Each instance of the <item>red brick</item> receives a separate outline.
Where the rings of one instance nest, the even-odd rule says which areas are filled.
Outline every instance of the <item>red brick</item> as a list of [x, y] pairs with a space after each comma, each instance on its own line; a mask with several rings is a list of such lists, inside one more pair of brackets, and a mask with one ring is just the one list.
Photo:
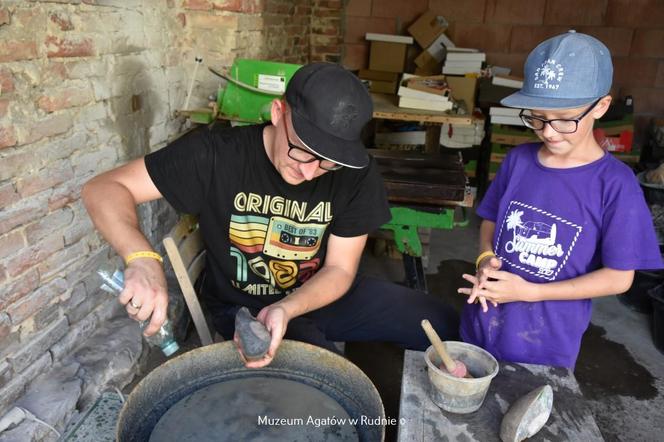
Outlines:
[[0, 207], [5, 208], [12, 204], [16, 202], [20, 199], [18, 194], [13, 183], [12, 182], [8, 182], [4, 184], [0, 184]]
[[208, 15], [208, 14], [197, 13], [189, 15], [189, 21], [192, 27], [196, 28], [209, 29], [219, 32], [221, 30], [237, 30], [237, 16]]
[[647, 29], [636, 29], [630, 55], [635, 56], [651, 57], [664, 58], [664, 29], [655, 29], [651, 30]]
[[1, 312], [0, 315], [0, 341], [6, 337], [7, 336], [8, 336], [11, 330], [11, 324], [10, 320], [8, 316], [5, 312]]
[[342, 52], [342, 65], [351, 70], [366, 68], [368, 64], [369, 48], [368, 44], [344, 44]]
[[10, 22], [10, 14], [8, 9], [4, 8], [3, 8], [1, 9], [0, 10], [0, 26], [2, 25], [9, 24]]
[[613, 57], [629, 56], [634, 30], [627, 28], [605, 27], [588, 27], [580, 26], [575, 29], [579, 32], [585, 33], [596, 38], [605, 44], [609, 49]]
[[635, 87], [654, 87], [656, 78], [659, 61], [655, 59], [641, 58], [642, 59], [628, 57], [613, 58], [614, 70], [614, 77], [613, 82], [618, 86], [622, 87], [626, 86]]
[[196, 10], [212, 10], [212, 4], [210, 0], [185, 0], [183, 4], [183, 8], [187, 9]]
[[18, 231], [13, 231], [5, 235], [0, 236], [0, 259], [6, 258], [14, 254], [23, 248], [25, 244], [25, 241], [22, 233]]
[[54, 13], [49, 16], [50, 21], [56, 24], [61, 31], [66, 31], [73, 30], [74, 26], [71, 20], [68, 16], [63, 13]]
[[91, 102], [93, 98], [91, 89], [72, 88], [74, 87], [60, 90], [49, 96], [43, 96], [38, 99], [37, 106], [47, 112], [52, 112], [63, 109], [82, 106]]
[[372, 0], [349, 0], [346, 6], [345, 13], [346, 17], [350, 17], [357, 16], [367, 17], [371, 15]]
[[17, 61], [37, 58], [37, 44], [33, 41], [11, 40], [3, 40], [0, 43], [0, 63]]
[[33, 122], [31, 129], [24, 140], [21, 140], [21, 144], [29, 144], [40, 140], [44, 138], [64, 133], [70, 130], [73, 124], [71, 116], [64, 114], [59, 115], [55, 114], [47, 118]]
[[71, 267], [74, 262], [82, 259], [89, 251], [88, 245], [84, 242], [77, 242], [70, 246], [58, 251], [43, 261], [38, 266], [38, 270], [41, 276], [45, 278], [50, 278], [67, 272], [67, 269]]
[[605, 20], [605, 24], [611, 26], [624, 26], [636, 28], [649, 27], [660, 28], [664, 22], [664, 2], [661, 0], [609, 0]]
[[659, 61], [658, 66], [658, 68], [655, 81], [655, 87], [664, 87], [664, 61]]
[[546, 2], [546, 9], [544, 17], [544, 24], [573, 26], [580, 25], [602, 25], [604, 21], [604, 16], [606, 12], [608, 0], [556, 0]]
[[429, 0], [429, 9], [436, 14], [445, 17], [451, 23], [456, 22], [475, 23], [479, 23], [483, 22], [486, 8], [486, 0], [468, 0], [464, 1], [454, 0]]
[[25, 204], [22, 204], [21, 207], [12, 208], [8, 210], [5, 210], [0, 219], [0, 235], [10, 231], [15, 228], [29, 221], [42, 216], [46, 213], [46, 209], [40, 201], [29, 201]]
[[49, 58], [62, 57], [83, 57], [95, 55], [95, 49], [93, 41], [89, 38], [73, 37], [68, 37], [60, 38], [56, 36], [47, 36], [45, 42], [47, 50], [47, 55]]
[[398, 32], [404, 31], [412, 22], [428, 9], [427, 0], [412, 0], [408, 1], [398, 0], [382, 0], [373, 2], [372, 7], [372, 16], [377, 17], [397, 18], [397, 22], [401, 27]]
[[4, 311], [6, 307], [22, 297], [26, 294], [36, 289], [39, 285], [40, 280], [39, 273], [36, 269], [32, 269], [9, 283], [0, 285], [0, 311]]
[[513, 53], [521, 53], [528, 54], [540, 43], [547, 39], [562, 33], [568, 29], [564, 27], [548, 26], [514, 26], [512, 29], [509, 51]]
[[247, 13], [253, 14], [258, 13], [263, 11], [263, 4], [262, 0], [214, 0], [212, 5], [213, 9], [218, 10], [234, 12]]
[[7, 69], [0, 69], [0, 96], [14, 91], [14, 79], [13, 75], [11, 71]]
[[24, 249], [12, 258], [12, 260], [6, 263], [6, 271], [10, 277], [15, 277], [23, 273], [29, 269], [37, 265], [59, 250], [63, 249], [64, 245], [64, 240], [62, 234], [57, 234], [50, 237], [45, 238], [38, 243], [30, 247]]
[[71, 180], [63, 185], [55, 188], [48, 201], [48, 209], [51, 211], [59, 210], [66, 205], [80, 199], [81, 184], [76, 180]]
[[71, 224], [74, 218], [73, 210], [70, 208], [63, 208], [63, 209], [55, 211], [35, 222], [29, 225], [25, 229], [25, 235], [29, 245], [33, 245], [46, 236]]
[[16, 184], [17, 192], [24, 198], [58, 185], [73, 178], [74, 173], [71, 167], [67, 162], [56, 166], [52, 165], [30, 175], [19, 178]]
[[13, 127], [0, 127], [0, 149], [16, 145], [17, 141], [15, 131]]
[[361, 17], [346, 17], [346, 27], [345, 31], [344, 42], [349, 43], [360, 43], [366, 41], [365, 36], [366, 33], [371, 33], [394, 34], [396, 31], [396, 23], [395, 19], [391, 18]]
[[635, 114], [647, 114], [660, 116], [664, 115], [664, 89], [658, 88], [646, 88], [630, 87], [628, 86], [621, 89], [621, 95], [624, 96], [631, 95], [634, 100], [634, 108]]
[[517, 24], [526, 25], [530, 24], [535, 25], [543, 23], [543, 19], [546, 0], [488, 0], [486, 5], [485, 22], [493, 24]]
[[450, 29], [451, 33], [450, 38], [456, 45], [461, 47], [476, 48], [484, 52], [496, 52], [505, 51], [509, 46], [511, 26], [507, 25], [473, 24], [457, 23]]
[[8, 111], [9, 105], [12, 101], [8, 99], [0, 99], [0, 117], [4, 117], [6, 116]]

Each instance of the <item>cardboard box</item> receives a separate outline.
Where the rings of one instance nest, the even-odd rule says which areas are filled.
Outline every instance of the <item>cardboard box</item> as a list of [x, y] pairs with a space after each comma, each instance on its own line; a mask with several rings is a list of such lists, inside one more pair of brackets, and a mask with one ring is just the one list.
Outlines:
[[398, 73], [390, 72], [377, 71], [365, 69], [361, 69], [358, 75], [360, 79], [369, 81], [369, 87], [371, 92], [376, 93], [380, 93], [395, 94], [398, 85], [399, 75]]
[[406, 56], [407, 44], [379, 41], [372, 41], [370, 49], [369, 69], [375, 71], [382, 71], [387, 72], [400, 73], [404, 71]]
[[452, 97], [458, 101], [463, 101], [469, 114], [473, 113], [476, 94], [477, 84], [477, 77], [453, 76], [446, 76], [447, 81], [452, 91]]
[[429, 52], [425, 50], [421, 54], [416, 57], [414, 61], [418, 69], [421, 69], [421, 71], [430, 73], [439, 72], [441, 71], [441, 62], [432, 56]]
[[441, 16], [437, 16], [430, 11], [428, 11], [423, 14], [408, 28], [408, 32], [414, 37], [416, 42], [423, 48], [427, 48], [448, 28], [448, 22]]

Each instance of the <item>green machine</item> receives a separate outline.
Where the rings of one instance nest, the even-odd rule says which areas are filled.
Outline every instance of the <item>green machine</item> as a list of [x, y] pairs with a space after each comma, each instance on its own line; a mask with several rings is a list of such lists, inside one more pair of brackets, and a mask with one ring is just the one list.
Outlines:
[[270, 120], [270, 107], [273, 100], [280, 97], [284, 94], [288, 82], [301, 65], [248, 59], [236, 59], [232, 66], [226, 70], [217, 70], [209, 67], [211, 72], [227, 81], [226, 86], [218, 89], [216, 100], [212, 109], [203, 109], [188, 111], [189, 116], [194, 122], [206, 124], [217, 118], [231, 120], [239, 124], [253, 124], [265, 122]]

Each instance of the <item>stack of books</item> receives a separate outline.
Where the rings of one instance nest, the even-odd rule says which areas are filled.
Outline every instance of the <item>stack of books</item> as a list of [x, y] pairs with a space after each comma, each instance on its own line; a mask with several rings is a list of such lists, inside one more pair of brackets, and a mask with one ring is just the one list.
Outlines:
[[482, 65], [486, 58], [486, 54], [475, 49], [453, 48], [448, 48], [448, 50], [443, 67], [442, 72], [443, 74], [456, 75], [464, 75], [470, 73], [481, 73]]
[[400, 107], [424, 110], [445, 111], [453, 109], [455, 104], [450, 94], [451, 90], [448, 86], [444, 76], [440, 75], [436, 76], [428, 76], [422, 77], [404, 73], [402, 80], [397, 93], [399, 97], [398, 106]]
[[514, 76], [506, 75], [494, 75], [492, 78], [492, 84], [499, 86], [503, 86], [512, 88], [517, 89], [521, 89], [523, 86], [523, 78]]
[[512, 126], [525, 126], [519, 116], [521, 109], [516, 108], [498, 107], [490, 107], [489, 111], [490, 119], [491, 124], [500, 124]]

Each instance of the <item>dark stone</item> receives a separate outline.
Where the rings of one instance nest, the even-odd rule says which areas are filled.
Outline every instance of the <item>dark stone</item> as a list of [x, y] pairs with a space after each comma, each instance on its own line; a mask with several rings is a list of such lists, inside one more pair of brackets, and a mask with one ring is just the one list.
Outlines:
[[237, 333], [243, 353], [248, 360], [254, 360], [261, 359], [267, 352], [271, 340], [271, 336], [269, 332], [262, 323], [258, 321], [252, 316], [247, 308], [243, 307], [237, 313], [235, 319], [235, 329]]

